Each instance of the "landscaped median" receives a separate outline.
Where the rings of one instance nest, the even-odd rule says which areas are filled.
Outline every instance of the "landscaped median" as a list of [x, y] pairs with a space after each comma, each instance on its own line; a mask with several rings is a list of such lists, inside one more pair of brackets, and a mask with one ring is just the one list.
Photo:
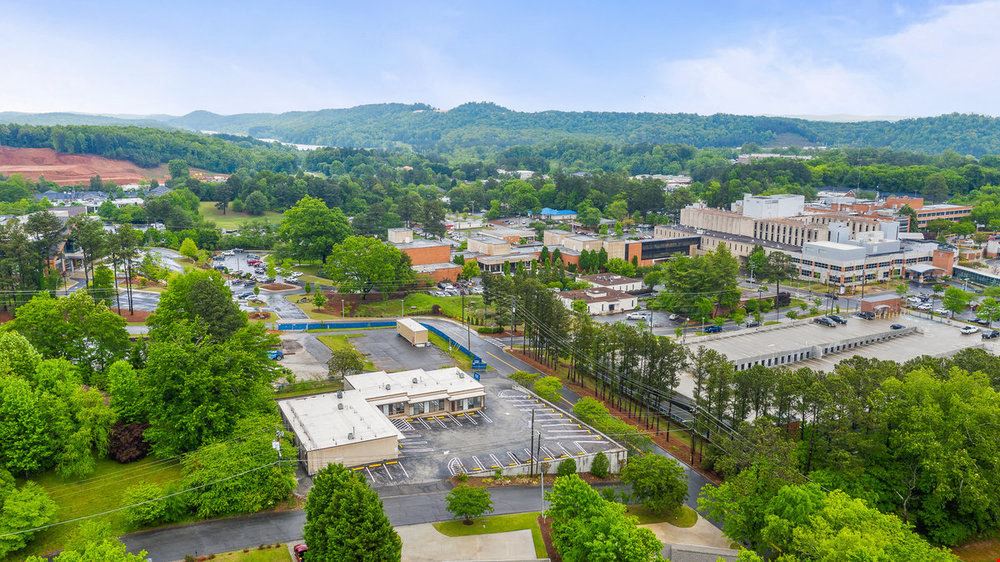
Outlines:
[[536, 512], [524, 513], [483, 517], [477, 518], [472, 525], [466, 525], [460, 520], [437, 522], [433, 523], [434, 528], [444, 536], [454, 537], [491, 534], [530, 529], [536, 557], [545, 559], [547, 555], [538, 520], [540, 513]]

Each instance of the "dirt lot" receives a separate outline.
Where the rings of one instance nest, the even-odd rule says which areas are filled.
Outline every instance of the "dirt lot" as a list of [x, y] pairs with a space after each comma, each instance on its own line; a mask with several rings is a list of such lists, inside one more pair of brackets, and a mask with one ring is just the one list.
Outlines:
[[[30, 180], [36, 180], [41, 176], [60, 185], [74, 185], [87, 184], [93, 175], [100, 175], [104, 181], [110, 181], [120, 185], [139, 182], [144, 179], [154, 179], [163, 180], [170, 177], [165, 164], [154, 168], [142, 168], [131, 162], [123, 160], [115, 160], [93, 155], [59, 153], [51, 149], [43, 148], [20, 148], [0, 147], [0, 175], [9, 176], [15, 174], [19, 174]], [[191, 169], [192, 176], [206, 175], [213, 176], [218, 174]]]

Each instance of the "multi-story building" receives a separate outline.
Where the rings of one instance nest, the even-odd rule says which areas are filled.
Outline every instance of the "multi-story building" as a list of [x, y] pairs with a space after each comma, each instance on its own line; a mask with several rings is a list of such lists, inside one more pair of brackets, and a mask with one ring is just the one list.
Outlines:
[[388, 242], [410, 257], [412, 268], [418, 273], [427, 275], [436, 281], [455, 280], [460, 273], [462, 267], [451, 262], [451, 245], [446, 242], [414, 238], [412, 229], [404, 228], [394, 228], [388, 230], [387, 236]]
[[972, 207], [959, 205], [945, 204], [936, 204], [926, 205], [923, 198], [913, 197], [887, 197], [884, 203], [884, 207], [893, 209], [897, 211], [905, 205], [914, 210], [916, 214], [917, 226], [921, 228], [926, 227], [930, 221], [942, 219], [952, 221], [959, 221], [971, 215]]

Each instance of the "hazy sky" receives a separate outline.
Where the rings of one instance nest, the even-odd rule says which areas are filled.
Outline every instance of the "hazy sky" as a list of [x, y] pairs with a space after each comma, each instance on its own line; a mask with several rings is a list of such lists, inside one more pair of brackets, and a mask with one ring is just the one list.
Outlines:
[[338, 2], [172, 0], [163, 2], [0, 0], [0, 111], [76, 111], [100, 113], [185, 113], [199, 108], [221, 113], [304, 110], [392, 101], [423, 102], [446, 109], [467, 101], [492, 101], [516, 110], [535, 111], [544, 109], [769, 114], [927, 115], [954, 112], [1000, 113], [1000, 0], [970, 3], [770, 0], [697, 2], [493, 0]]

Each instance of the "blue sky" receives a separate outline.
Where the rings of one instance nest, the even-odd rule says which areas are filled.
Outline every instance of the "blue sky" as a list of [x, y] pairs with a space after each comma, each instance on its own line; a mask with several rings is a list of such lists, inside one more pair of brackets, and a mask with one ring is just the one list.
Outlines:
[[304, 110], [393, 101], [426, 103], [446, 109], [467, 101], [492, 101], [516, 110], [535, 111], [550, 109], [805, 115], [929, 115], [958, 111], [1000, 115], [1000, 47], [995, 30], [1000, 29], [1000, 1], [963, 3], [846, 1], [591, 2], [497, 1], [405, 2], [183, 1], [164, 2], [0, 0], [0, 37], [4, 38], [0, 79], [0, 111], [78, 111], [98, 113], [185, 113], [199, 108], [222, 113]]

